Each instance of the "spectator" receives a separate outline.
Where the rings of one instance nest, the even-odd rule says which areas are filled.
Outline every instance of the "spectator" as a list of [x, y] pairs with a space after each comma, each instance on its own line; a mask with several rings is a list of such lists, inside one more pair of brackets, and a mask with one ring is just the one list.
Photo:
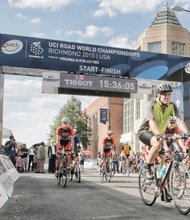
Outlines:
[[15, 167], [16, 161], [15, 159], [16, 155], [16, 141], [14, 137], [14, 136], [11, 135], [10, 138], [10, 140], [5, 143], [5, 155], [9, 157]]
[[28, 154], [29, 150], [26, 148], [26, 144], [23, 144], [22, 148], [21, 149], [21, 155], [22, 161], [23, 171], [27, 171], [28, 159]]
[[45, 155], [45, 146], [44, 142], [41, 142], [38, 147], [37, 154], [37, 168], [36, 173], [45, 173], [44, 171]]
[[33, 147], [34, 145], [34, 152], [33, 165], [33, 171], [36, 172], [37, 170], [37, 154], [38, 148], [38, 144], [34, 144]]
[[56, 165], [56, 146], [54, 140], [51, 140], [51, 143], [48, 147], [48, 156], [49, 160], [48, 169], [48, 173], [52, 173], [53, 174], [55, 173]]
[[18, 172], [22, 172], [23, 170], [22, 162], [21, 153], [21, 147], [19, 146], [17, 146], [17, 151], [16, 149], [17, 153], [17, 154], [15, 158], [16, 162], [15, 166]]
[[[30, 171], [30, 166], [32, 171], [33, 171], [33, 167], [34, 153], [34, 145], [32, 145], [29, 150], [29, 160], [28, 167], [28, 171]], [[31, 165], [32, 165], [32, 166], [31, 167]]]

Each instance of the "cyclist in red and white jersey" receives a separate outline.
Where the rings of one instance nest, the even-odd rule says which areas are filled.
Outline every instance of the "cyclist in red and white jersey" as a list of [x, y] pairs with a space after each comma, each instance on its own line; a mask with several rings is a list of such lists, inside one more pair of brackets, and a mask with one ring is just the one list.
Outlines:
[[74, 132], [73, 128], [69, 125], [70, 121], [69, 118], [65, 117], [63, 117], [62, 120], [62, 125], [57, 128], [56, 133], [57, 152], [57, 158], [56, 169], [58, 172], [61, 164], [62, 156], [65, 152], [67, 155], [68, 161], [68, 165], [72, 164], [71, 163], [71, 155], [68, 153], [74, 152]]
[[113, 133], [114, 132], [110, 130], [107, 132], [107, 136], [108, 137], [104, 138], [103, 142], [103, 146], [101, 154], [102, 158], [101, 156], [100, 168], [101, 168], [103, 163], [106, 157], [107, 162], [108, 160], [109, 162], [111, 155], [112, 157], [112, 147], [114, 147], [115, 143], [114, 144], [114, 139], [112, 137]]

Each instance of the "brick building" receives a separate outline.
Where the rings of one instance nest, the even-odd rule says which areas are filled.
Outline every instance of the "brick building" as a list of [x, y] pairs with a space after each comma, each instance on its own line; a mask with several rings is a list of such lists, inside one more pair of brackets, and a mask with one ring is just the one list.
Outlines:
[[[116, 146], [120, 151], [121, 147], [120, 138], [123, 131], [123, 103], [124, 99], [123, 98], [103, 97], [98, 97], [95, 101], [90, 104], [85, 110], [89, 117], [88, 122], [89, 127], [92, 129], [92, 136], [90, 137], [91, 149], [93, 152], [94, 158], [96, 158], [97, 152], [102, 149], [103, 144], [103, 140], [106, 136], [107, 135], [107, 131], [111, 129], [113, 132], [113, 137], [115, 140]], [[107, 109], [107, 121], [104, 125], [104, 123], [100, 123], [100, 109]]]

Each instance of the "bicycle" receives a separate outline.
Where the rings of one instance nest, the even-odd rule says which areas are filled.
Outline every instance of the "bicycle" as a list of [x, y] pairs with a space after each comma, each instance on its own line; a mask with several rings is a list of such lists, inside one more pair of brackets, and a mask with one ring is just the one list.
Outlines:
[[70, 176], [70, 181], [72, 181], [73, 177], [73, 175], [75, 175], [75, 179], [76, 177], [78, 183], [82, 182], [81, 181], [81, 175], [80, 164], [78, 156], [75, 156], [75, 160], [74, 158], [73, 163], [74, 171], [72, 172], [73, 171], [70, 172], [71, 178]]
[[[171, 194], [174, 205], [179, 212], [180, 213], [184, 215], [187, 215], [190, 211], [190, 177], [189, 173], [183, 163], [175, 160], [175, 155], [176, 153], [172, 151], [171, 154], [170, 162], [169, 162], [167, 170], [165, 174], [161, 180], [158, 178], [156, 165], [152, 165], [151, 168], [152, 175], [152, 179], [147, 178], [146, 175], [147, 169], [146, 165], [143, 165], [140, 171], [138, 180], [139, 184], [139, 188], [140, 196], [145, 205], [152, 206], [155, 202], [158, 197], [162, 194], [163, 195], [163, 199], [166, 203], [167, 201], [167, 194], [166, 196], [167, 191]], [[172, 142], [177, 139], [162, 138], [162, 144], [164, 139]], [[183, 138], [187, 138], [185, 137], [180, 137]]]
[[[62, 163], [59, 169], [59, 171], [57, 177], [57, 184], [60, 185], [60, 184], [64, 187], [66, 187], [68, 178], [71, 182], [72, 181], [73, 175], [72, 169], [71, 166], [68, 165], [68, 162], [67, 153], [63, 153], [65, 154], [63, 155], [62, 156]], [[68, 153], [69, 154], [72, 156], [72, 153]]]
[[127, 176], [130, 176], [131, 170], [130, 165], [129, 158], [125, 157], [127, 156], [122, 156], [121, 160], [121, 164], [122, 174], [125, 175], [127, 174]]
[[112, 177], [112, 170], [111, 163], [109, 161], [109, 156], [107, 156], [105, 155], [103, 159], [103, 163], [100, 169], [99, 175], [102, 182], [103, 182], [105, 178], [106, 182], [110, 182]]
[[61, 164], [57, 178], [57, 184], [60, 185], [60, 184], [64, 187], [66, 187], [67, 182], [68, 172], [67, 164], [68, 164], [67, 160], [67, 156], [65, 153], [62, 157], [62, 164]]

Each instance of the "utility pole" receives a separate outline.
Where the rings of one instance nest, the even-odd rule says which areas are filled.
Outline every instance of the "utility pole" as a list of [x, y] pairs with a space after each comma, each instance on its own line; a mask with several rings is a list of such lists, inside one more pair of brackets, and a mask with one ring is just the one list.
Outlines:
[[1, 70], [0, 75], [0, 152], [2, 148], [3, 129], [3, 105], [4, 89], [4, 73], [3, 75]]
[[111, 130], [111, 97], [108, 97], [108, 130]]

